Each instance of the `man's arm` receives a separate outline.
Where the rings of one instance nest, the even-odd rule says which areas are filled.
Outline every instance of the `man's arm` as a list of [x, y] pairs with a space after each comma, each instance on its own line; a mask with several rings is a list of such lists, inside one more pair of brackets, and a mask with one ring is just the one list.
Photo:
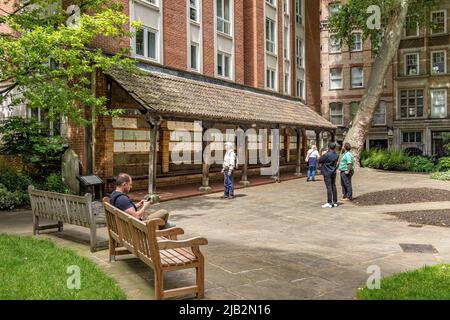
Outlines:
[[136, 211], [134, 207], [128, 208], [130, 209], [125, 210], [125, 212], [138, 219], [144, 216], [146, 211], [150, 205], [151, 205], [149, 201], [144, 201], [143, 204], [140, 209]]
[[326, 154], [322, 155], [319, 159], [319, 163], [321, 164], [325, 163], [328, 159], [329, 155], [327, 152]]

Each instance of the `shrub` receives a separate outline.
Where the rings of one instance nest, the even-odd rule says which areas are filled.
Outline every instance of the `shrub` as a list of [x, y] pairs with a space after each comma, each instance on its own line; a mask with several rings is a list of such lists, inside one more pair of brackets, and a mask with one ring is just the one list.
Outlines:
[[62, 178], [61, 174], [57, 173], [51, 173], [46, 179], [46, 189], [49, 191], [68, 194], [71, 193], [70, 189], [66, 186], [62, 180]]
[[436, 168], [433, 162], [430, 158], [418, 156], [414, 156], [409, 158], [409, 171], [414, 172], [428, 172], [426, 173], [432, 172], [436, 170]]
[[431, 174], [431, 178], [433, 179], [440, 180], [450, 181], [450, 171], [446, 171], [448, 172], [436, 172]]
[[382, 166], [385, 170], [401, 171], [405, 171], [409, 169], [410, 164], [408, 155], [404, 152], [400, 150], [395, 150], [387, 152], [386, 159]]
[[0, 184], [0, 210], [10, 210], [25, 203], [27, 199], [27, 194], [23, 192], [19, 191], [8, 191], [4, 185]]
[[443, 157], [439, 162], [438, 167], [437, 165], [438, 170], [443, 172], [450, 171], [450, 157]]
[[15, 170], [11, 168], [4, 167], [0, 167], [0, 182], [7, 190], [12, 191], [27, 191], [28, 185], [32, 184], [32, 179], [28, 176], [24, 174], [19, 173]]

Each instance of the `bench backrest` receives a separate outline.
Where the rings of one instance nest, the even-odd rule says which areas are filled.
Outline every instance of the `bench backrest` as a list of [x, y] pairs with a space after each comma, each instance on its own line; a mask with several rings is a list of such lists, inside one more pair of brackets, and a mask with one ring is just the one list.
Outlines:
[[121, 244], [121, 242], [118, 227], [117, 219], [117, 215], [115, 212], [116, 208], [109, 204], [109, 197], [105, 197], [102, 199], [104, 210], [106, 223], [108, 231], [111, 237]]
[[53, 192], [38, 190], [33, 187], [35, 186], [29, 186], [28, 191], [33, 214], [37, 216], [53, 220], [62, 221], [71, 224], [87, 227], [95, 226], [95, 220], [92, 211], [92, 197], [89, 193], [84, 196], [69, 195]]

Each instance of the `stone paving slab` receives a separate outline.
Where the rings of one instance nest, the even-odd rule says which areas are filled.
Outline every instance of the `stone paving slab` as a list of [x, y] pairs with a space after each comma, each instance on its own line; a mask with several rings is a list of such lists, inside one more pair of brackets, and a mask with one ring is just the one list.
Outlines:
[[[386, 212], [415, 210], [419, 208], [450, 208], [450, 201], [423, 204], [358, 207], [349, 203], [333, 209], [321, 209], [326, 197], [323, 181], [308, 183], [304, 178], [276, 184], [266, 185], [238, 190], [236, 200], [222, 200], [219, 193], [165, 202], [154, 206], [154, 209], [163, 208], [169, 210], [177, 225], [185, 229], [185, 237], [204, 236], [209, 240], [209, 245], [201, 247], [206, 259], [205, 283], [207, 299], [354, 299], [357, 288], [363, 286], [369, 276], [367, 268], [373, 265], [379, 266], [383, 276], [417, 268], [427, 264], [450, 262], [450, 240], [448, 228], [429, 226], [418, 228], [408, 227], [410, 223], [382, 214]], [[108, 252], [104, 250], [91, 254], [89, 250], [89, 233], [87, 229], [66, 224], [62, 233], [46, 231], [39, 237], [49, 237], [61, 245], [73, 248], [79, 254], [89, 257], [119, 283], [130, 299], [153, 299], [154, 295], [152, 270], [136, 259], [120, 259], [112, 264], [108, 260]], [[450, 183], [429, 179], [427, 175], [381, 172], [362, 168], [356, 173], [354, 184], [356, 195], [375, 191], [407, 187], [426, 187], [450, 190]], [[31, 235], [32, 226], [31, 212], [0, 212], [0, 233]], [[191, 270], [168, 273], [165, 277], [166, 289], [194, 283], [195, 275]], [[399, 243], [431, 244], [439, 251], [435, 254], [403, 253]], [[99, 229], [100, 240], [106, 240], [106, 229]]]

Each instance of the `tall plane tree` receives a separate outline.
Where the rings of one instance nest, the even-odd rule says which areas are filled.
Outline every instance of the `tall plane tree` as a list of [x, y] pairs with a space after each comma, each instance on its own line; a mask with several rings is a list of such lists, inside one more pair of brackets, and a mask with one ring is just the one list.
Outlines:
[[346, 0], [341, 6], [339, 11], [330, 17], [329, 28], [330, 32], [335, 33], [342, 42], [350, 46], [353, 44], [353, 31], [362, 30], [364, 41], [371, 41], [373, 49], [376, 55], [366, 89], [351, 127], [346, 135], [344, 143], [348, 142], [352, 145], [356, 164], [359, 164], [360, 155], [364, 148], [367, 135], [372, 123], [373, 117], [383, 90], [383, 84], [389, 67], [398, 50], [400, 42], [405, 26], [417, 25], [419, 27], [433, 27], [430, 18], [430, 10], [437, 5], [437, 0]]

